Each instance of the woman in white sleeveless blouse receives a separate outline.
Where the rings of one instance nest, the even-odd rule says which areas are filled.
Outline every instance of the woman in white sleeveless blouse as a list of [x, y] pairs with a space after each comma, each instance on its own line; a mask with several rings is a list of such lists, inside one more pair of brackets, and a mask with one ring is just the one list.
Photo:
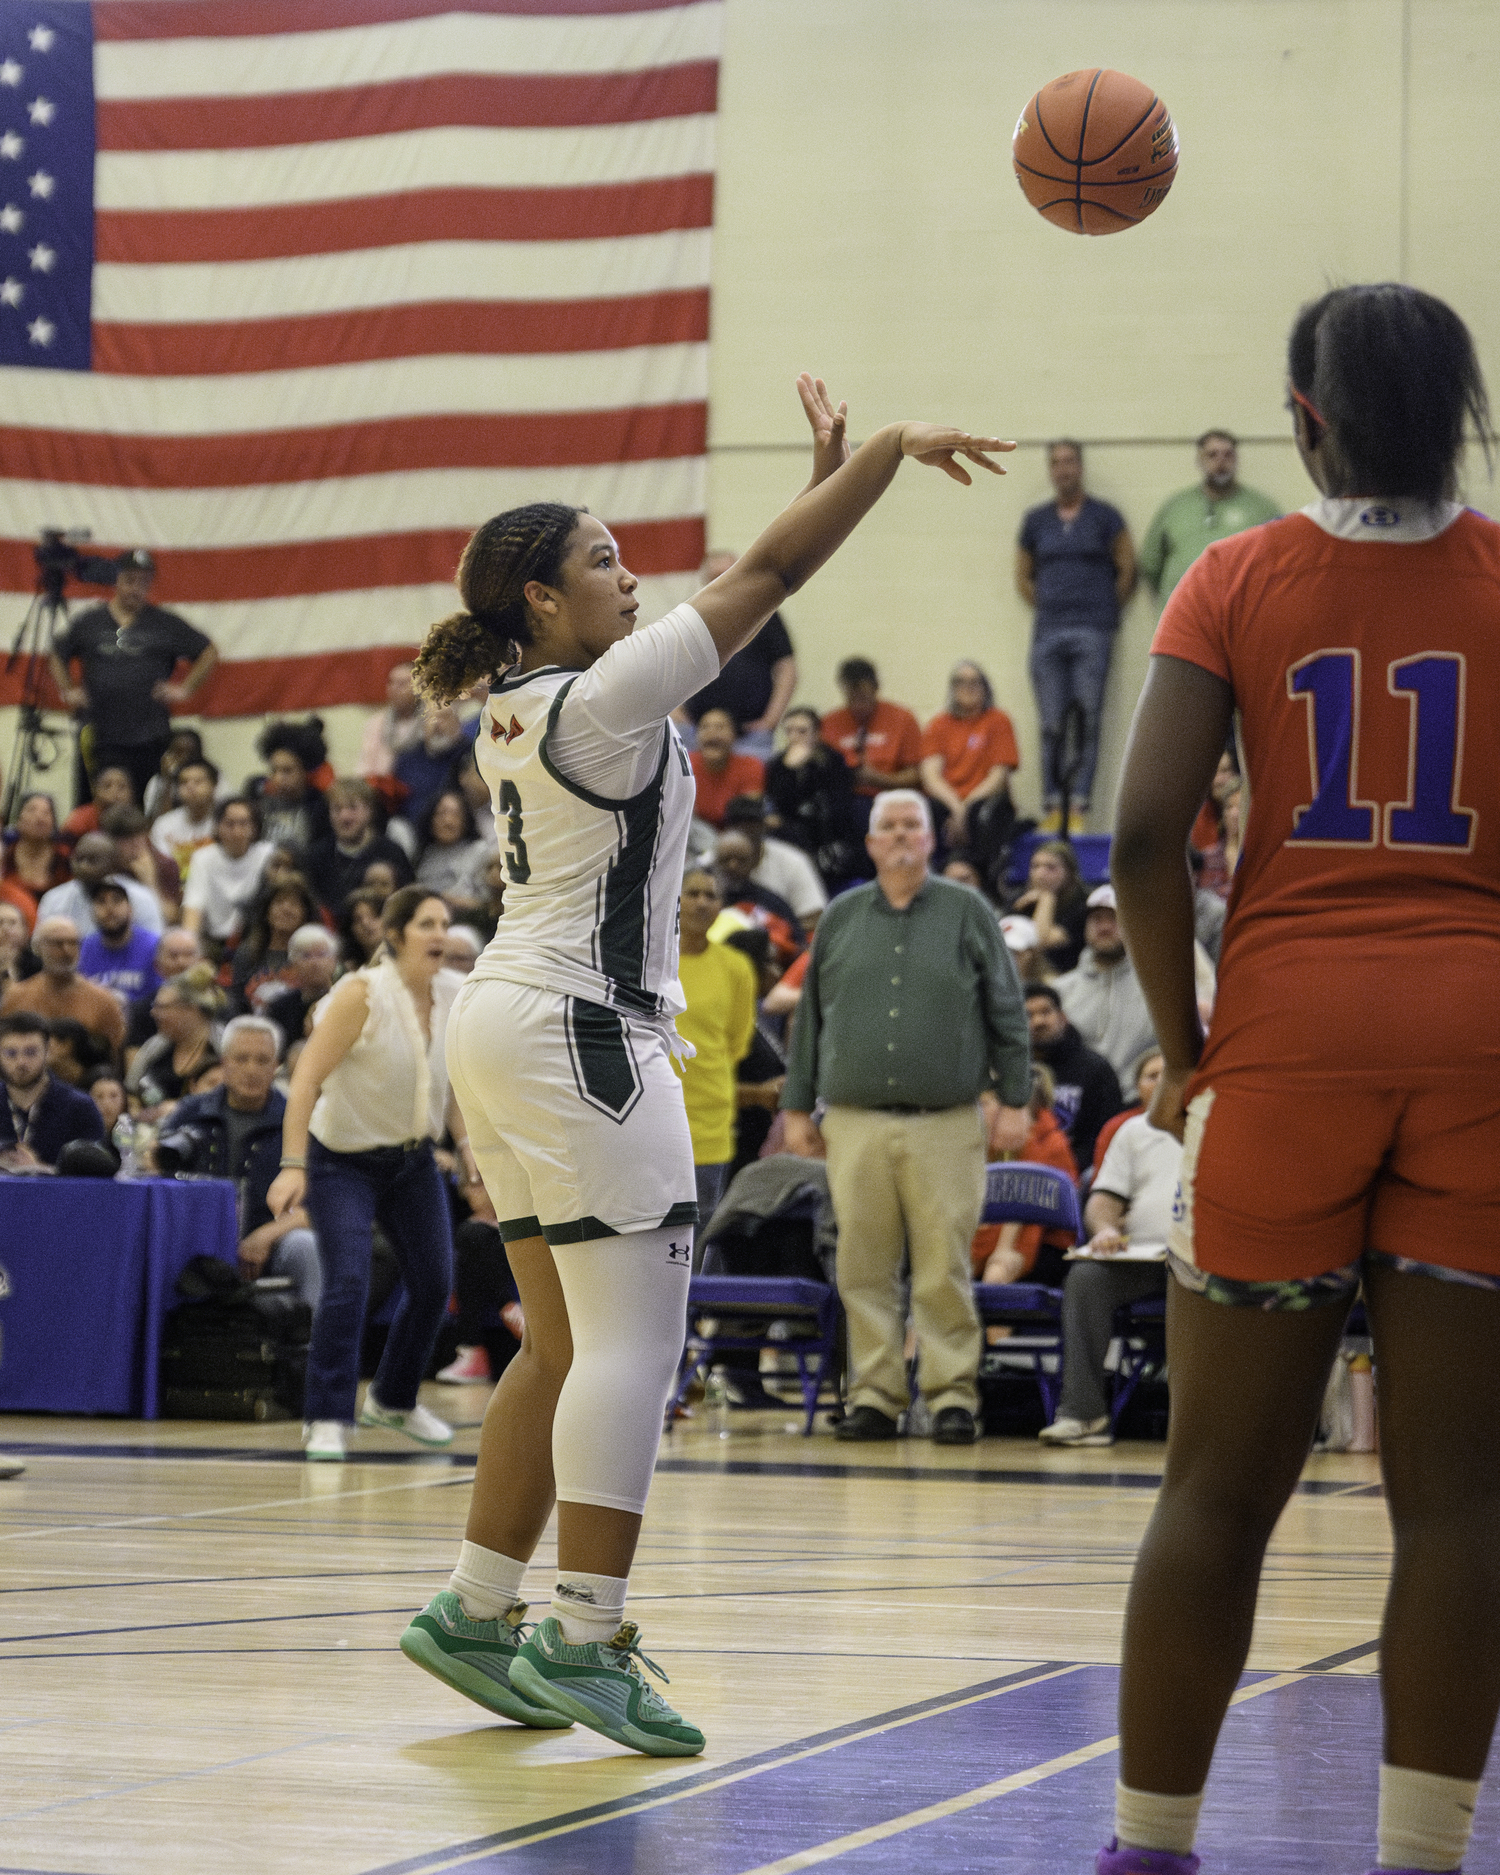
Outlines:
[[[462, 979], [441, 967], [449, 917], [442, 899], [415, 885], [393, 893], [382, 913], [384, 944], [369, 965], [345, 978], [315, 1012], [314, 1027], [294, 1071], [284, 1122], [282, 1169], [267, 1196], [273, 1215], [305, 1202], [318, 1240], [324, 1285], [313, 1326], [306, 1385], [307, 1457], [314, 1460], [342, 1460], [345, 1428], [354, 1421], [360, 1344], [368, 1291], [373, 1225], [377, 1217], [396, 1255], [404, 1290], [360, 1423], [400, 1430], [425, 1445], [447, 1445], [453, 1429], [416, 1400], [449, 1297], [452, 1273], [451, 1213], [432, 1149], [453, 1111], [445, 1062], [446, 1019]], [[474, 1175], [462, 1121], [454, 1127], [469, 1177]]]

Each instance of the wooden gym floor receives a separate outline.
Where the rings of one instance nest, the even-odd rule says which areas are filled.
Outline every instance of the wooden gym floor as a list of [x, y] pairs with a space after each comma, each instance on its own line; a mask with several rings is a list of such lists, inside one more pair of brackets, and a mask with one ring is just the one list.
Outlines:
[[[432, 1456], [386, 1434], [363, 1433], [345, 1467], [304, 1465], [296, 1427], [0, 1418], [0, 1450], [25, 1459], [26, 1475], [0, 1484], [0, 1875], [377, 1875], [491, 1871], [512, 1875], [781, 1875], [830, 1864], [842, 1875], [1086, 1872], [1111, 1823], [1119, 1624], [1132, 1555], [1160, 1474], [1159, 1444], [1053, 1454], [1026, 1440], [855, 1448], [790, 1435], [794, 1414], [736, 1414], [729, 1440], [681, 1426], [664, 1445], [632, 1593], [646, 1648], [672, 1675], [671, 1696], [709, 1735], [702, 1759], [649, 1761], [584, 1731], [533, 1733], [491, 1718], [406, 1663], [394, 1643], [408, 1616], [447, 1580], [467, 1503], [483, 1391], [428, 1387], [423, 1397], [464, 1423], [454, 1453]], [[1247, 1679], [1225, 1732], [1199, 1839], [1206, 1874], [1357, 1875], [1372, 1863], [1379, 1725], [1375, 1648], [1389, 1537], [1373, 1458], [1314, 1457], [1276, 1535]], [[1483, 1796], [1469, 1875], [1500, 1871], [1500, 1806]], [[534, 1605], [548, 1599], [550, 1543], [527, 1586]]]

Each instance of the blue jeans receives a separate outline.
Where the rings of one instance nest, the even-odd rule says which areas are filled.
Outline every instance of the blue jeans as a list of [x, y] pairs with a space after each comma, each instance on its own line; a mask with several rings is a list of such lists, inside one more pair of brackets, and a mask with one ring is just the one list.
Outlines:
[[306, 1376], [305, 1419], [353, 1423], [372, 1248], [372, 1226], [377, 1218], [396, 1255], [404, 1290], [372, 1385], [381, 1405], [400, 1412], [413, 1408], [447, 1305], [452, 1284], [452, 1236], [447, 1195], [427, 1141], [412, 1150], [397, 1146], [349, 1154], [335, 1153], [309, 1138], [306, 1204], [318, 1241], [324, 1286], [314, 1319]]
[[[1041, 727], [1043, 797], [1048, 808], [1060, 804], [1065, 793], [1076, 802], [1090, 801], [1097, 757], [1102, 706], [1115, 635], [1112, 630], [1086, 625], [1051, 624], [1039, 621], [1032, 638], [1030, 670]], [[1070, 779], [1059, 774], [1065, 720], [1070, 704], [1077, 702], [1083, 713], [1083, 735], [1078, 766]]]

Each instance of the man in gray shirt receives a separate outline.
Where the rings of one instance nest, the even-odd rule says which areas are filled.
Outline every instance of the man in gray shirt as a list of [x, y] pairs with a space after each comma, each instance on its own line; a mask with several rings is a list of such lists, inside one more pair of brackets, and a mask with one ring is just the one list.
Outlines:
[[838, 1227], [837, 1282], [848, 1320], [851, 1410], [838, 1435], [852, 1441], [895, 1438], [899, 1413], [909, 1404], [900, 1277], [904, 1248], [910, 1256], [912, 1310], [919, 1351], [918, 1385], [929, 1408], [935, 1441], [960, 1445], [975, 1440], [980, 1327], [972, 1296], [970, 1247], [983, 1203], [986, 1160], [1021, 1149], [1029, 1129], [1029, 1034], [1021, 990], [992, 910], [974, 890], [928, 874], [934, 838], [927, 802], [915, 791], [893, 790], [875, 797], [867, 842], [877, 879], [835, 899], [822, 919], [794, 1026], [783, 1101], [787, 1149], [808, 1157], [825, 1156]]

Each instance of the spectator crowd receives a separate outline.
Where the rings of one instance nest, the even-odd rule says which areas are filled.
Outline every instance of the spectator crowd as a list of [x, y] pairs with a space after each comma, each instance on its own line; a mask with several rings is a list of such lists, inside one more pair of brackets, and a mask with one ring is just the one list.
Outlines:
[[[696, 809], [681, 905], [683, 1031], [697, 1052], [681, 1066], [698, 1172], [701, 1239], [736, 1175], [779, 1153], [822, 1154], [830, 1109], [835, 1209], [848, 1214], [839, 1282], [859, 1333], [851, 1421], [882, 1437], [906, 1405], [902, 1256], [936, 1420], [971, 1437], [980, 1338], [967, 1283], [1063, 1273], [1040, 1229], [980, 1227], [971, 1173], [998, 1153], [1049, 1163], [1092, 1186], [1089, 1220], [1106, 1251], [1132, 1208], [1159, 1216], [1165, 1147], [1109, 1143], [1119, 1113], [1136, 1111], [1155, 1039], [1106, 883], [1086, 883], [1073, 842], [1019, 816], [1010, 784], [1023, 759], [1012, 722], [978, 661], [952, 668], [944, 707], [925, 723], [883, 689], [869, 657], [847, 657], [836, 672], [841, 704], [825, 713], [797, 701], [796, 649], [779, 616], [677, 715], [695, 779]], [[448, 907], [445, 967], [467, 973], [504, 914], [505, 867], [472, 751], [478, 716], [424, 706], [400, 663], [361, 737], [357, 774], [334, 774], [320, 718], [269, 721], [256, 743], [263, 767], [235, 788], [194, 731], [170, 725], [218, 655], [207, 637], [148, 601], [154, 565], [140, 550], [124, 557], [114, 599], [76, 619], [52, 663], [63, 698], [83, 714], [79, 800], [65, 816], [43, 790], [15, 799], [0, 851], [0, 1170], [54, 1169], [72, 1141], [109, 1142], [130, 1164], [228, 1175], [244, 1193], [241, 1263], [246, 1274], [283, 1273], [314, 1303], [320, 1282], [316, 1242], [301, 1209], [273, 1221], [264, 1203], [289, 1077], [322, 997], [377, 956], [386, 901], [414, 882]], [[1017, 575], [1035, 605], [1047, 809], [1086, 808], [1108, 643], [1138, 564], [1118, 513], [1083, 494], [1083, 450], [1067, 442], [1049, 452], [1057, 500], [1024, 521]], [[473, 1326], [503, 1311], [502, 1362], [521, 1327], [483, 1188], [454, 1181], [462, 1342], [449, 1379], [491, 1379], [498, 1347]], [[1233, 440], [1211, 431], [1199, 447], [1204, 484], [1163, 508], [1139, 565], [1165, 591], [1206, 541], [1270, 507], [1234, 481]], [[1211, 1006], [1218, 939], [1241, 839], [1240, 779], [1228, 752], [1193, 834], [1202, 1001]], [[907, 1154], [931, 1183], [920, 1117], [973, 1106], [980, 1093], [992, 1108], [975, 1136], [954, 1134], [960, 1183], [929, 1216], [899, 1177], [884, 1194], [875, 1170]], [[871, 1038], [886, 1002], [928, 1015], [903, 1025], [891, 1075], [876, 1075]], [[1065, 1420], [1083, 1441], [1101, 1436], [1097, 1375], [1069, 1382]], [[933, 1013], [974, 1033], [933, 1080]], [[1066, 771], [1062, 718], [1071, 694], [1083, 696], [1085, 759]], [[904, 993], [889, 918], [925, 931]], [[852, 1022], [830, 1081], [811, 1033]], [[1094, 1349], [1100, 1328], [1080, 1289], [1078, 1344]], [[952, 1000], [945, 945], [975, 986]], [[116, 654], [134, 632], [144, 646], [138, 669]], [[840, 939], [813, 942], [834, 905]], [[1154, 1279], [1133, 1266], [1131, 1295]]]

